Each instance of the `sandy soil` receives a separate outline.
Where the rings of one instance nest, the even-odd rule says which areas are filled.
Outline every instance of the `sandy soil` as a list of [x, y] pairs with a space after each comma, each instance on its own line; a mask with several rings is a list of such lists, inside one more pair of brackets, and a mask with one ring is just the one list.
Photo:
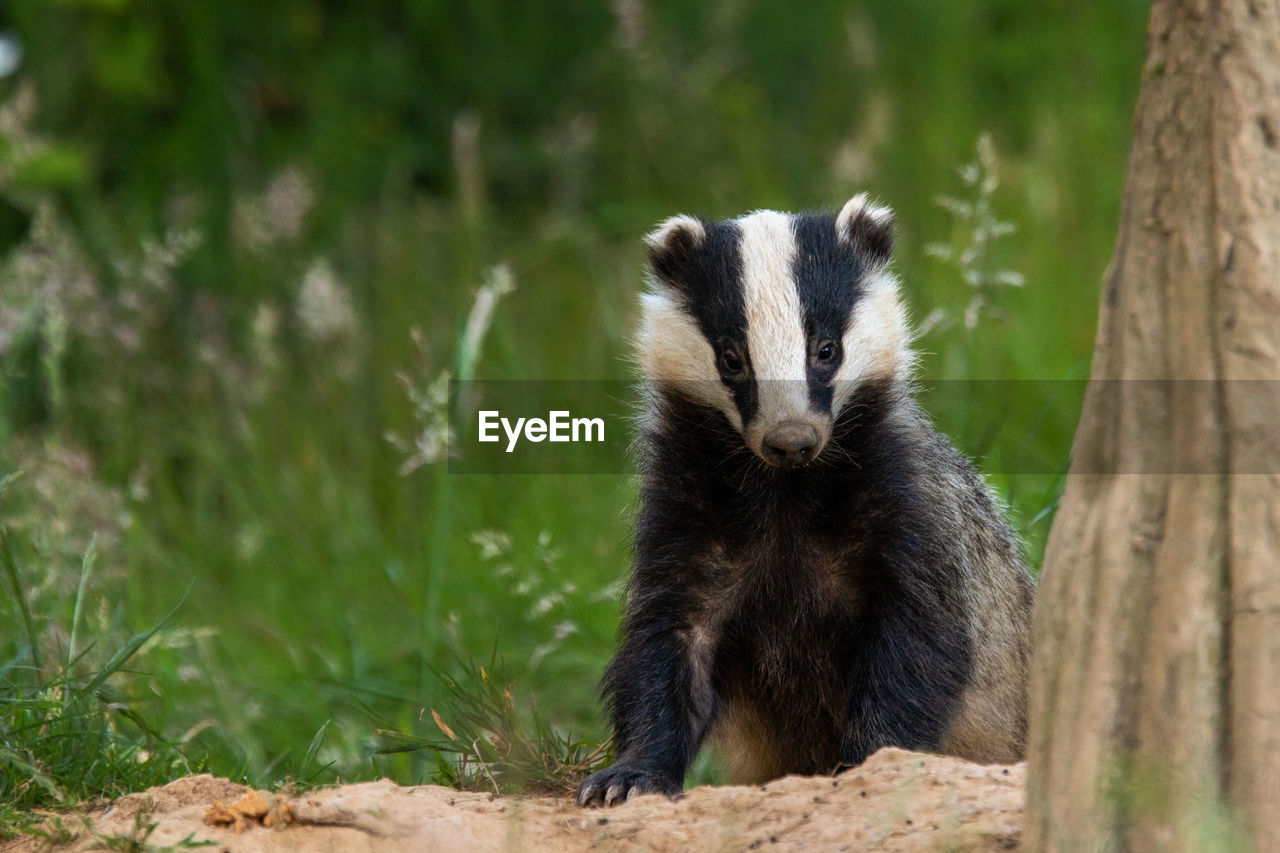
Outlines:
[[16, 851], [102, 849], [103, 837], [147, 836], [144, 843], [154, 850], [189, 839], [219, 844], [199, 849], [238, 851], [429, 851], [475, 853], [492, 850], [563, 851], [621, 850], [666, 851], [741, 850], [1008, 850], [1016, 848], [1021, 830], [1025, 781], [1024, 765], [982, 766], [954, 759], [885, 748], [860, 767], [835, 778], [786, 777], [762, 787], [700, 787], [671, 800], [657, 795], [639, 797], [609, 810], [582, 810], [568, 798], [508, 798], [431, 786], [401, 787], [386, 780], [319, 790], [295, 797], [277, 797], [207, 775], [189, 777], [121, 799], [89, 814], [63, 817], [63, 826], [76, 836], [64, 845], [52, 846], [38, 838], [0, 844], [0, 849]]

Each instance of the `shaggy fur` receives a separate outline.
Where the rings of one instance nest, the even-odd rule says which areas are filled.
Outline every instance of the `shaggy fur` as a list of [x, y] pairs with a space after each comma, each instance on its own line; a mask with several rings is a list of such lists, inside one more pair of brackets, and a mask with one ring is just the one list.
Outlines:
[[[638, 442], [642, 480], [634, 556], [619, 649], [602, 682], [618, 748], [617, 762], [581, 783], [580, 804], [611, 804], [635, 793], [677, 793], [694, 758], [708, 738], [718, 742], [735, 780], [757, 782], [789, 773], [829, 773], [858, 764], [883, 745], [940, 752], [986, 762], [1016, 761], [1023, 753], [1032, 584], [1002, 513], [974, 470], [934, 429], [912, 398], [910, 332], [888, 264], [893, 214], [859, 196], [834, 215], [788, 215], [765, 211], [720, 224], [677, 216], [648, 238], [654, 288], [644, 298], [637, 350], [646, 378], [647, 409]], [[814, 455], [800, 462], [768, 455], [770, 438], [798, 426], [814, 430]]]

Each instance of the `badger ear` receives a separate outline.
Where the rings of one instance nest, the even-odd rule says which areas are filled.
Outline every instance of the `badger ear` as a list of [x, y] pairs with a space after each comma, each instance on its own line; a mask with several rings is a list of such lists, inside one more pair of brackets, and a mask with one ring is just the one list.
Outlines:
[[666, 220], [645, 238], [650, 266], [658, 280], [670, 287], [682, 290], [685, 286], [685, 274], [706, 239], [706, 227], [699, 219], [686, 215], [677, 215]]
[[848, 201], [837, 215], [835, 225], [839, 240], [865, 252], [882, 264], [888, 261], [893, 245], [893, 227], [894, 215], [891, 209], [873, 204], [865, 193], [856, 196]]

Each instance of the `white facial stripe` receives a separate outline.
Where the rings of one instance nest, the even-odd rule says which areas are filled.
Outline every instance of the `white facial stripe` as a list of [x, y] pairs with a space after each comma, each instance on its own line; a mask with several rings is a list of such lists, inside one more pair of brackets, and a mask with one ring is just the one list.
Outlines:
[[641, 323], [635, 339], [635, 353], [645, 376], [654, 381], [674, 384], [684, 394], [713, 406], [725, 413], [736, 429], [742, 430], [741, 418], [731, 395], [719, 378], [714, 350], [694, 321], [670, 295], [659, 292], [642, 294], [641, 299]]
[[759, 395], [758, 419], [766, 426], [789, 420], [804, 418], [809, 408], [807, 381], [807, 343], [803, 325], [803, 311], [792, 268], [797, 249], [791, 216], [771, 211], [759, 211], [737, 220], [741, 233], [742, 268], [748, 349]]
[[882, 271], [865, 280], [862, 294], [855, 304], [842, 342], [843, 360], [835, 378], [834, 413], [840, 412], [857, 386], [866, 380], [884, 378], [907, 379], [913, 369], [915, 357], [910, 348], [911, 333], [906, 311], [899, 297], [897, 278], [887, 271]]

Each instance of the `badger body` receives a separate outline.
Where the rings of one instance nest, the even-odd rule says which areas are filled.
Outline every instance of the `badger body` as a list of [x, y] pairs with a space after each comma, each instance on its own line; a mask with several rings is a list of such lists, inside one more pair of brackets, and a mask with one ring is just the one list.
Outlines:
[[616, 764], [585, 779], [579, 790], [580, 804], [613, 803], [634, 793], [677, 793], [694, 758], [707, 739], [718, 741], [734, 781], [759, 782], [790, 773], [828, 773], [856, 765], [883, 746], [941, 752], [983, 762], [1014, 761], [1022, 755], [1033, 587], [1018, 545], [989, 491], [965, 459], [933, 427], [912, 396], [910, 330], [889, 265], [893, 215], [859, 195], [835, 215], [759, 212], [718, 224], [683, 216], [668, 220], [648, 238], [652, 290], [644, 296], [636, 353], [645, 377], [645, 409], [637, 442], [641, 479], [634, 559], [618, 650], [602, 683], [618, 750]]

